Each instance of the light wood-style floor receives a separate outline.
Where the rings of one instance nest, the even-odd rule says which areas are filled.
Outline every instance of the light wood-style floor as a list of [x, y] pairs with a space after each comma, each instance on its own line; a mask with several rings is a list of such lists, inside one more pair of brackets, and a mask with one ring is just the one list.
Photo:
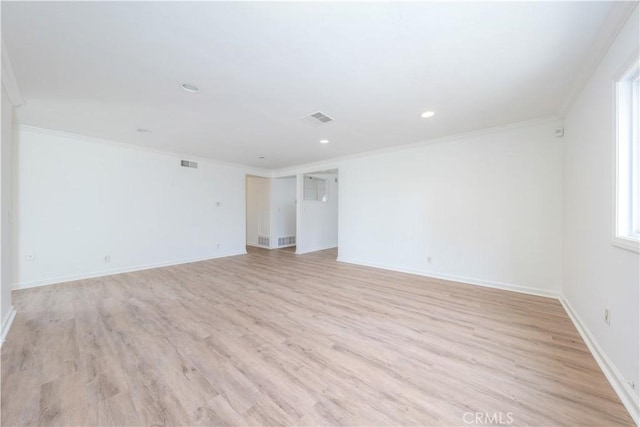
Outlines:
[[289, 251], [272, 251], [250, 248], [246, 255], [13, 292], [18, 314], [2, 350], [1, 425], [464, 425], [477, 412], [513, 418], [513, 425], [633, 425], [629, 417], [559, 303], [554, 300], [338, 263], [333, 250], [298, 257]]

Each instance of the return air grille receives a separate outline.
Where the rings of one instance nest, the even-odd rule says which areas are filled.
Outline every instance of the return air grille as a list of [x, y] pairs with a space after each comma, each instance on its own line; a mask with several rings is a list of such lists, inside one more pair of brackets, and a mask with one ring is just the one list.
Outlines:
[[181, 160], [181, 166], [184, 167], [194, 168], [198, 168], [198, 164], [199, 163], [186, 160]]
[[262, 246], [270, 246], [270, 237], [268, 236], [258, 236], [258, 244]]
[[287, 236], [285, 237], [279, 237], [278, 240], [278, 245], [279, 247], [284, 246], [296, 245], [296, 240], [295, 236]]

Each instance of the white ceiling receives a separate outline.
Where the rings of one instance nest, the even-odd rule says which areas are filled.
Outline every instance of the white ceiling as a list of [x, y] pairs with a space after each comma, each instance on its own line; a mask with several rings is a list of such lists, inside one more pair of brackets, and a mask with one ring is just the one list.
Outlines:
[[[441, 136], [556, 114], [564, 103], [612, 7], [612, 2], [320, 3], [2, 2], [2, 32], [25, 103], [17, 109], [19, 123], [266, 168], [278, 168], [430, 139]], [[335, 122], [317, 126], [300, 118], [319, 110], [335, 118]], [[185, 81], [201, 87], [199, 94], [189, 94], [179, 87]], [[432, 119], [419, 118], [425, 109], [437, 112]], [[151, 134], [139, 134], [137, 128], [152, 129]], [[330, 144], [318, 144], [325, 137]]]

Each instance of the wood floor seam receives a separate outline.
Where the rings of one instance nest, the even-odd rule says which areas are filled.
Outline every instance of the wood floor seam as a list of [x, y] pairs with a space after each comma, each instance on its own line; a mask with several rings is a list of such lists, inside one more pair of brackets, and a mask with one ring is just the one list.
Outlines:
[[469, 414], [496, 414], [514, 425], [546, 426], [551, 425], [635, 425], [558, 300], [337, 262], [335, 249], [301, 255], [293, 254], [294, 248], [273, 251], [249, 247], [247, 254], [15, 291], [13, 295], [17, 314], [1, 350], [1, 422], [3, 426], [255, 425], [436, 426], [468, 425]]

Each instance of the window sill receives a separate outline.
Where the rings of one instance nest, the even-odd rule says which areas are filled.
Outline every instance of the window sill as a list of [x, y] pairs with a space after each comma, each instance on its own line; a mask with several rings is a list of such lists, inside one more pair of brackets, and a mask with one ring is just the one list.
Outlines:
[[640, 241], [632, 239], [622, 237], [616, 236], [612, 238], [611, 244], [619, 248], [637, 253], [640, 253]]

